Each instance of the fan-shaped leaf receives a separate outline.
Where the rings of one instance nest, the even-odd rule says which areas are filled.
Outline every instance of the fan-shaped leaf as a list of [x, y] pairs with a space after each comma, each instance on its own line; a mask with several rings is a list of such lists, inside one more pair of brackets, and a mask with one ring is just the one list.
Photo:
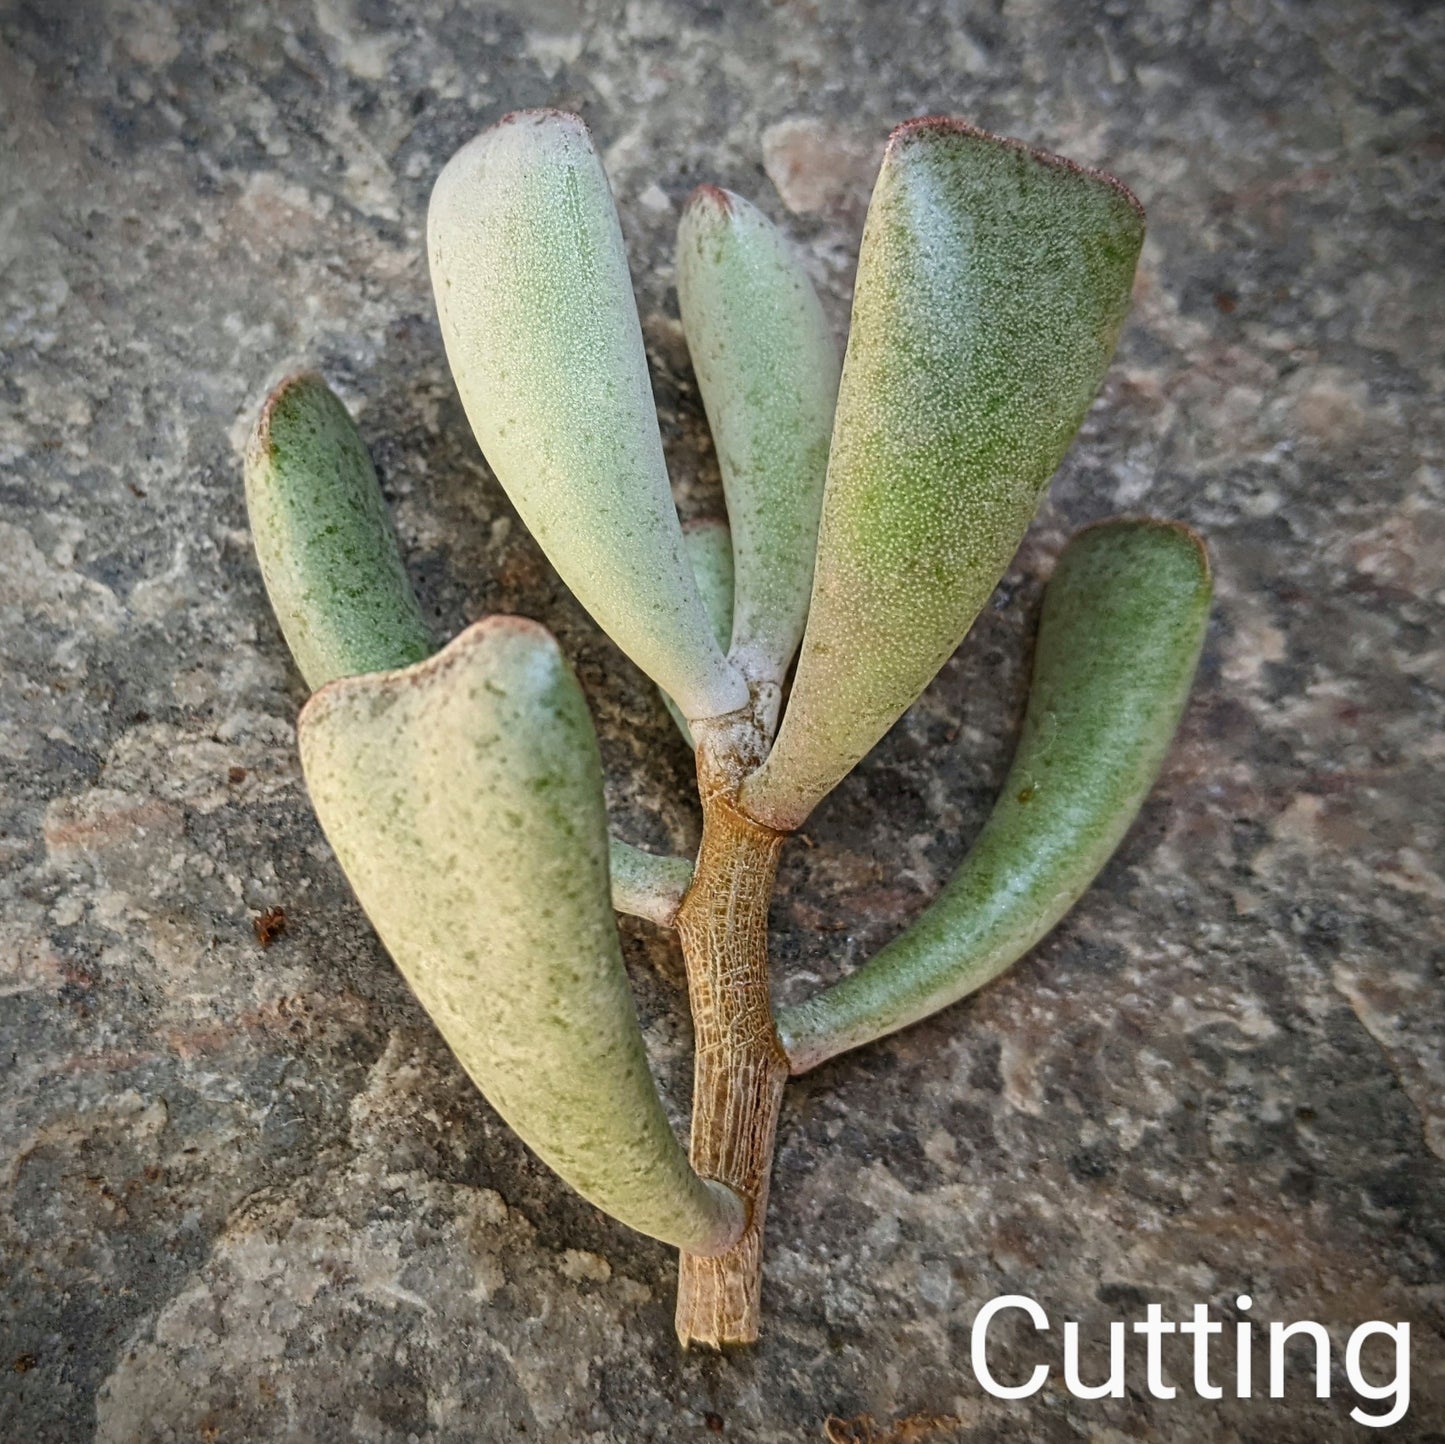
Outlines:
[[1122, 324], [1143, 232], [1143, 212], [1125, 188], [1107, 177], [943, 118], [902, 125], [891, 138], [866, 220], [824, 500], [812, 601], [792, 694], [772, 755], [740, 794], [745, 811], [776, 827], [796, 827], [913, 701], [957, 646], [1004, 570], [1102, 378]]

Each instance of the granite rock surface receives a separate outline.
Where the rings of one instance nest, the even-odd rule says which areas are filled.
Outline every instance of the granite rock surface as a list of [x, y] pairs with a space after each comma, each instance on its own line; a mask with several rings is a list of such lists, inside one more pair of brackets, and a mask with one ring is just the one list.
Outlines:
[[[1445, 522], [1440, 393], [1445, 377], [1445, 6], [1336, 0], [998, 0], [993, 5], [621, 0], [281, 0], [264, 6], [157, 0], [2, 0], [0, 36], [0, 1438], [30, 1444], [165, 1441], [777, 1441], [849, 1439], [1309, 1444], [1358, 1438], [1343, 1342], [1366, 1318], [1413, 1323], [1412, 1409], [1390, 1438], [1445, 1440], [1445, 1075], [1442, 991]], [[705, 179], [752, 196], [796, 239], [841, 336], [869, 178], [892, 123], [945, 110], [1117, 172], [1152, 218], [1133, 314], [1107, 385], [996, 602], [923, 698], [785, 852], [773, 923], [778, 997], [791, 1000], [862, 961], [927, 905], [978, 828], [1009, 761], [1042, 579], [1071, 528], [1118, 511], [1179, 516], [1208, 535], [1219, 595], [1196, 694], [1164, 776], [1124, 847], [1079, 908], [1037, 952], [979, 997], [793, 1085], [781, 1120], [760, 1346], [735, 1356], [679, 1355], [670, 1330], [674, 1259], [569, 1195], [470, 1090], [378, 946], [317, 830], [299, 779], [292, 727], [304, 692], [268, 610], [245, 530], [238, 448], [268, 382], [295, 365], [320, 367], [353, 408], [375, 455], [426, 610], [444, 636], [488, 611], [521, 611], [552, 627], [577, 665], [599, 725], [617, 829], [652, 848], [691, 849], [699, 833], [688, 758], [654, 693], [566, 594], [479, 458], [445, 368], [426, 277], [422, 229], [429, 184], [454, 147], [508, 108], [576, 108], [594, 127], [621, 206], [680, 510], [718, 515], [721, 489], [678, 323], [670, 250], [682, 198]], [[1319, 1319], [1335, 1340], [1331, 1397], [1316, 1400], [1300, 1364], [1283, 1399], [1196, 1398], [1184, 1341], [1165, 1344], [1177, 1399], [1152, 1398], [1133, 1354], [1125, 1398], [1079, 1401], [1059, 1381], [1059, 1325], [1080, 1322], [1086, 1381], [1103, 1378], [1109, 1321], [1209, 1307], [1230, 1322], [1245, 1292], [1257, 1321]], [[625, 921], [623, 937], [659, 1079], [679, 1121], [687, 1108], [691, 1042], [672, 937]], [[1039, 1300], [1054, 1330], [1000, 1327], [993, 1357], [1006, 1380], [1052, 1362], [1053, 1381], [1029, 1401], [991, 1399], [969, 1371], [969, 1327], [981, 1304], [1010, 1292]]]

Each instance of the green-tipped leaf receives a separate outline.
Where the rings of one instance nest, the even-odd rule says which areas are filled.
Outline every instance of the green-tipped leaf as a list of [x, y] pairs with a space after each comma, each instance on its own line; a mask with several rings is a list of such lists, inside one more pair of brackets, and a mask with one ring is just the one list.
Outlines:
[[448, 359], [469, 420], [490, 466], [565, 582], [622, 649], [693, 718], [721, 715], [747, 704], [746, 683], [725, 658], [711, 631], [689, 569], [667, 477], [643, 344], [619, 223], [607, 180], [586, 128], [578, 118], [551, 110], [512, 114], [462, 148], [443, 169], [430, 199], [428, 233], [432, 280]]
[[251, 533], [269, 598], [288, 645], [307, 684], [314, 689], [338, 677], [402, 667], [426, 657], [433, 647], [400, 556], [393, 528], [368, 451], [344, 405], [317, 374], [302, 374], [285, 379], [268, 397], [245, 453], [245, 485]]
[[742, 1226], [741, 1203], [727, 1190], [697, 1178], [668, 1125], [647, 1064], [609, 898], [609, 849], [597, 742], [582, 692], [549, 633], [523, 618], [492, 617], [475, 624], [436, 657], [404, 671], [340, 680], [315, 695], [302, 714], [299, 742], [306, 781], [326, 836], [380, 937], [458, 1059], [495, 1108], [548, 1165], [596, 1205], [636, 1229], [690, 1250], [724, 1248]]
[[1204, 633], [1211, 591], [1208, 562], [1199, 539], [1183, 527], [1166, 523], [1120, 521], [1085, 529], [1064, 552], [1047, 589], [1036, 649], [1031, 697], [1015, 759], [997, 804], [983, 832], [939, 897], [904, 934], [851, 976], [781, 1016], [778, 1024], [795, 1073], [918, 1020], [980, 988], [1021, 957], [1065, 915], [1115, 850], [1153, 784], [1187, 697]]
[[814, 288], [784, 238], [759, 210], [740, 197], [712, 185], [695, 190], [684, 212], [677, 241], [677, 280], [682, 321], [719, 460], [731, 528], [736, 592], [729, 655], [750, 680], [780, 684], [803, 633], [811, 590], [819, 517], [839, 375], [839, 356]]
[[796, 827], [915, 699], [959, 643], [1010, 561], [1050, 479], [1101, 382], [1126, 312], [1145, 222], [1137, 201], [1115, 180], [949, 120], [929, 119], [902, 125], [891, 138], [866, 221], [826, 486], [812, 601], [792, 694], [773, 753], [741, 793], [744, 810], [777, 827]]

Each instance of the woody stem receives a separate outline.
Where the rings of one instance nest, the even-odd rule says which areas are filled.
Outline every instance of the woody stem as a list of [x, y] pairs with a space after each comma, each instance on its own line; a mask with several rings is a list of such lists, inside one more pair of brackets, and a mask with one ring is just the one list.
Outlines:
[[728, 788], [711, 776], [700, 753], [704, 827], [695, 877], [675, 918], [684, 951], [695, 1034], [695, 1070], [690, 1153], [697, 1173], [727, 1183], [749, 1204], [749, 1226], [733, 1249], [716, 1257], [681, 1255], [676, 1315], [676, 1331], [683, 1347], [696, 1343], [714, 1347], [757, 1340], [763, 1231], [779, 1107], [789, 1066], [774, 1026], [768, 986], [767, 919], [783, 835], [755, 822], [735, 809]]

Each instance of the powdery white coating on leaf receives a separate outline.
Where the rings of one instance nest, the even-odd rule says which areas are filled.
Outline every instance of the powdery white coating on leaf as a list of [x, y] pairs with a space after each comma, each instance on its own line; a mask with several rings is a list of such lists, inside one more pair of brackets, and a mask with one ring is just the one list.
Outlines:
[[678, 229], [677, 270], [681, 316], [720, 465], [732, 537], [735, 583], [730, 656], [749, 679], [781, 683], [803, 632], [811, 590], [818, 525], [840, 370], [839, 356], [814, 288], [782, 235], [763, 214], [739, 195], [706, 185], [693, 193]]
[[605, 174], [582, 121], [559, 112], [534, 110], [509, 116], [458, 151], [437, 179], [428, 212], [428, 242], [433, 286], [448, 359], [469, 419], [489, 464], [569, 588], [638, 666], [694, 717], [721, 715], [747, 704], [747, 685], [714, 640], [687, 564], [663, 456], [644, 348], [617, 215]]
[[1115, 521], [1084, 529], [1064, 551], [1045, 594], [1028, 709], [1012, 768], [985, 828], [942, 893], [910, 928], [858, 971], [778, 1019], [794, 1073], [912, 1023], [973, 992], [1023, 956], [1066, 914], [1119, 845], [1153, 784], [1185, 704], [1204, 636], [1212, 592], [1208, 559], [1198, 538], [1181, 525], [1151, 521]]
[[299, 722], [302, 766], [318, 818], [354, 890], [391, 955], [460, 1062], [495, 1108], [548, 1165], [597, 1206], [638, 1230], [682, 1247], [707, 1251], [724, 1245], [742, 1228], [742, 1206], [733, 1193], [697, 1178], [668, 1125], [651, 1076], [620, 951], [609, 891], [609, 850], [597, 740], [580, 688], [549, 632], [519, 617], [490, 617], [472, 626], [437, 656], [410, 669], [335, 682], [312, 697]]
[[955, 122], [935, 119], [908, 123], [893, 133], [868, 212], [825, 491], [811, 607], [791, 699], [772, 755], [741, 792], [744, 810], [775, 827], [796, 827], [914, 700], [957, 646], [1012, 557], [1044, 491], [1103, 377], [1127, 308], [1144, 222], [1137, 202], [1118, 182]]
[[300, 672], [313, 690], [340, 676], [402, 667], [428, 656], [433, 647], [404, 566], [370, 455], [346, 408], [318, 374], [287, 377], [268, 397], [246, 450], [245, 477], [248, 516], [253, 542], [271, 604]]

